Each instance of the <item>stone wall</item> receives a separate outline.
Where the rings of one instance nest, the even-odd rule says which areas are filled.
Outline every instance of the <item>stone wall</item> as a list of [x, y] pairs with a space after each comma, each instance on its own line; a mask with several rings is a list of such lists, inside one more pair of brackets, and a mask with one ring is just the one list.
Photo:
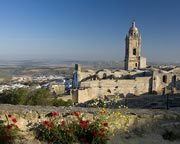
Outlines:
[[113, 95], [118, 94], [116, 95], [122, 94], [125, 96], [129, 94], [136, 95], [140, 95], [145, 93], [149, 93], [149, 92], [151, 85], [151, 77], [137, 77], [134, 79], [127, 79], [111, 80], [107, 79], [103, 80], [97, 80], [81, 82], [80, 87], [88, 88], [92, 88], [92, 91], [91, 91], [95, 97], [107, 95]]
[[73, 103], [82, 103], [93, 99], [97, 98], [96, 95], [94, 95], [93, 91], [92, 93], [92, 88], [81, 88], [79, 89], [73, 89], [72, 92], [72, 97]]
[[[179, 82], [180, 76], [176, 74], [174, 73], [167, 73], [159, 71], [155, 71], [153, 75], [152, 81], [153, 80], [152, 90], [156, 92], [158, 93], [156, 94], [162, 95], [163, 93], [163, 89], [166, 88], [167, 90], [171, 90], [172, 88], [176, 88], [178, 91], [180, 84]], [[174, 82], [173, 77], [176, 75], [176, 82]]]
[[[180, 112], [171, 111], [163, 110], [158, 110], [138, 109], [130, 109], [126, 112], [129, 117], [129, 123], [128, 121], [130, 133], [127, 135], [122, 135], [124, 134], [118, 135], [118, 134], [109, 141], [109, 144], [135, 144], [144, 143], [148, 144], [157, 143], [170, 144], [169, 141], [163, 139], [162, 134], [168, 130], [180, 134]], [[33, 129], [37, 127], [41, 123], [45, 120], [48, 120], [48, 114], [52, 112], [57, 112], [60, 116], [62, 113], [66, 113], [69, 115], [73, 114], [74, 111], [82, 113], [86, 113], [89, 118], [92, 118], [93, 113], [98, 110], [94, 108], [66, 107], [68, 108], [62, 107], [52, 107], [30, 106], [26, 106], [18, 105], [20, 106], [12, 105], [0, 104], [0, 122], [2, 122], [6, 119], [5, 115], [11, 114], [15, 118], [18, 120], [17, 124], [21, 130], [22, 139], [21, 139], [16, 143], [27, 144], [31, 143], [36, 144], [42, 143], [35, 139], [33, 132]], [[180, 143], [179, 139], [173, 140], [173, 144]], [[118, 122], [118, 120], [114, 120], [113, 122]]]
[[63, 84], [55, 84], [51, 85], [52, 86], [48, 89], [50, 89], [50, 92], [55, 93], [57, 95], [64, 94], [65, 92], [65, 85]]

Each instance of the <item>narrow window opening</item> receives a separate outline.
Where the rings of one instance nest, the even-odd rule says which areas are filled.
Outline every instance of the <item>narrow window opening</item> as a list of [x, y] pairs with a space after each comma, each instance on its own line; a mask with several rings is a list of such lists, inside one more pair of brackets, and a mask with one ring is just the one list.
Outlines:
[[173, 82], [175, 88], [176, 86], [176, 75], [173, 76]]
[[139, 66], [137, 65], [139, 64], [135, 63], [135, 67]]
[[111, 93], [111, 90], [109, 89], [106, 91], [109, 93]]
[[166, 83], [167, 83], [167, 76], [165, 74], [163, 77], [163, 82]]
[[133, 55], [136, 55], [136, 49], [134, 47], [133, 51]]
[[103, 79], [106, 79], [107, 77], [106, 73], [103, 74]]

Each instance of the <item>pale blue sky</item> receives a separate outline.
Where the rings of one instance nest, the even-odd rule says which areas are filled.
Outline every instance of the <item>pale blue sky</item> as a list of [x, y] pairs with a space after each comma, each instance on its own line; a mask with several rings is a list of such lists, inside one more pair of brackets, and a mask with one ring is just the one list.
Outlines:
[[131, 25], [133, 19], [136, 19], [136, 24], [142, 37], [142, 56], [146, 56], [148, 61], [180, 62], [180, 48], [179, 44], [180, 38], [180, 0], [0, 0], [0, 59], [49, 59], [72, 60], [123, 60], [125, 53], [125, 37]]

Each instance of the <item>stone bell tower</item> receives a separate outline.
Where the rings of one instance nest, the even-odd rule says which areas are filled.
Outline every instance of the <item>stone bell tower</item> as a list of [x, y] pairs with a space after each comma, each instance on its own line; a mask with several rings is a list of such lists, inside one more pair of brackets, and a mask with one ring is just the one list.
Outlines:
[[129, 30], [129, 33], [130, 34], [126, 35], [126, 37], [125, 42], [126, 40], [125, 47], [125, 70], [140, 69], [146, 68], [146, 59], [145, 57], [141, 57], [141, 37], [138, 32], [138, 30], [135, 25], [135, 21], [132, 22], [132, 26]]

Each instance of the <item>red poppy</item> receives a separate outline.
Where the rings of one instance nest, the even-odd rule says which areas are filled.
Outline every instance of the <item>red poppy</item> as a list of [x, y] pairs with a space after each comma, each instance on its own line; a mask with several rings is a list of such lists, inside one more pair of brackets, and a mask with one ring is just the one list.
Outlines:
[[81, 124], [81, 127], [86, 128], [86, 124]]
[[48, 121], [44, 121], [43, 123], [46, 127], [48, 125]]
[[9, 114], [8, 113], [8, 117], [11, 117], [13, 115]]
[[15, 125], [16, 128], [19, 128], [18, 125]]
[[104, 138], [105, 134], [103, 133], [102, 132], [101, 137]]
[[90, 122], [90, 120], [87, 120], [86, 123], [89, 124]]
[[98, 131], [95, 131], [94, 134], [94, 136], [97, 136], [98, 135]]
[[51, 128], [51, 126], [48, 126], [48, 130], [52, 129]]
[[50, 122], [50, 125], [53, 125], [53, 122]]
[[68, 132], [71, 133], [71, 129], [68, 129]]
[[63, 126], [66, 124], [63, 122], [60, 124]]
[[80, 123], [83, 123], [83, 120], [80, 120]]
[[57, 116], [59, 115], [55, 112], [52, 112], [52, 116]]
[[74, 116], [80, 117], [78, 116], [80, 115], [76, 112], [74, 112]]
[[15, 124], [17, 121], [16, 119], [12, 119], [12, 120]]
[[104, 124], [105, 127], [108, 127], [108, 123], [106, 121]]
[[9, 130], [13, 129], [12, 128], [12, 126], [8, 125], [6, 129]]
[[4, 140], [6, 141], [11, 140], [11, 136], [4, 135]]
[[103, 128], [100, 130], [103, 132], [106, 130]]

